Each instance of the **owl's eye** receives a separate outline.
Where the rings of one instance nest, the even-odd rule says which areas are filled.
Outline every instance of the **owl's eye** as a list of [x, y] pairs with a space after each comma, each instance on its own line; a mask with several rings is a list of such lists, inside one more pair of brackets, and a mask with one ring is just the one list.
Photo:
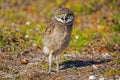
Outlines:
[[58, 14], [58, 17], [61, 18], [62, 16], [62, 14]]
[[71, 15], [72, 14], [67, 14], [67, 17], [70, 17]]

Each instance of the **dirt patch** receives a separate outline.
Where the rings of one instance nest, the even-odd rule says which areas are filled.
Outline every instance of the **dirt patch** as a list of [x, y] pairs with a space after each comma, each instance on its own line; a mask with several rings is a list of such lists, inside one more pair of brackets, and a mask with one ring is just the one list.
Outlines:
[[[115, 80], [119, 80], [120, 78], [120, 65], [115, 62], [116, 58], [114, 55], [118, 55], [119, 52], [107, 53], [88, 53], [83, 51], [83, 53], [68, 53], [60, 55], [61, 56], [60, 59], [60, 72], [58, 73], [55, 71], [54, 71], [49, 75], [47, 75], [47, 67], [42, 67], [47, 64], [47, 56], [46, 56], [39, 50], [29, 49], [24, 51], [19, 55], [13, 55], [9, 53], [1, 53], [0, 56], [0, 77], [1, 75], [0, 79], [5, 80], [10, 79], [31, 80], [89, 80], [89, 78], [95, 78], [95, 80], [101, 79], [106, 80], [111, 80], [109, 79]], [[24, 58], [28, 60], [28, 63], [26, 64], [22, 64], [20, 60]], [[53, 66], [53, 71], [55, 67], [56, 66]], [[114, 72], [117, 70], [118, 70], [118, 72]], [[108, 70], [111, 69], [111, 71]], [[64, 55], [64, 59], [63, 57]], [[44, 62], [41, 62], [42, 61]]]

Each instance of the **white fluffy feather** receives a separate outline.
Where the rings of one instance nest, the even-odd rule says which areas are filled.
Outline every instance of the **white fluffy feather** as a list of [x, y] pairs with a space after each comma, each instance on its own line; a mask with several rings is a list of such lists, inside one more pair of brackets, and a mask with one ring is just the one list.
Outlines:
[[71, 16], [67, 21], [66, 23], [72, 22], [73, 20], [73, 16]]
[[58, 19], [55, 15], [55, 19], [60, 22], [64, 23], [63, 20], [62, 21], [59, 17]]

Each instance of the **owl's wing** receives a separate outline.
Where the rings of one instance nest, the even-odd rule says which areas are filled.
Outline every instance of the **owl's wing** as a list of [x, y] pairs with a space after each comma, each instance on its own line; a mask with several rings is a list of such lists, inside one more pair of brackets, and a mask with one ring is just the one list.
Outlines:
[[53, 32], [55, 25], [52, 21], [50, 24], [48, 24], [47, 28], [46, 26], [45, 34], [48, 35], [49, 35]]

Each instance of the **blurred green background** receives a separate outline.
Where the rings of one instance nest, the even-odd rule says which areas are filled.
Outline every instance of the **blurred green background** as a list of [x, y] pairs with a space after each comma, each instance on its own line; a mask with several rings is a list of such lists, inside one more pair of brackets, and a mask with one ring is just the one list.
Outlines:
[[72, 39], [69, 47], [66, 51], [75, 51], [79, 52], [83, 49], [82, 48], [88, 45], [97, 38], [101, 39], [106, 45], [116, 45], [114, 44], [120, 45], [120, 0], [0, 0], [0, 50], [4, 52], [12, 52], [13, 54], [17, 54], [24, 50], [25, 49], [37, 46], [38, 47], [42, 47], [42, 39], [46, 25], [50, 22], [52, 17], [54, 14], [55, 10], [61, 7], [66, 7], [72, 9], [75, 15], [74, 28], [73, 27]]

